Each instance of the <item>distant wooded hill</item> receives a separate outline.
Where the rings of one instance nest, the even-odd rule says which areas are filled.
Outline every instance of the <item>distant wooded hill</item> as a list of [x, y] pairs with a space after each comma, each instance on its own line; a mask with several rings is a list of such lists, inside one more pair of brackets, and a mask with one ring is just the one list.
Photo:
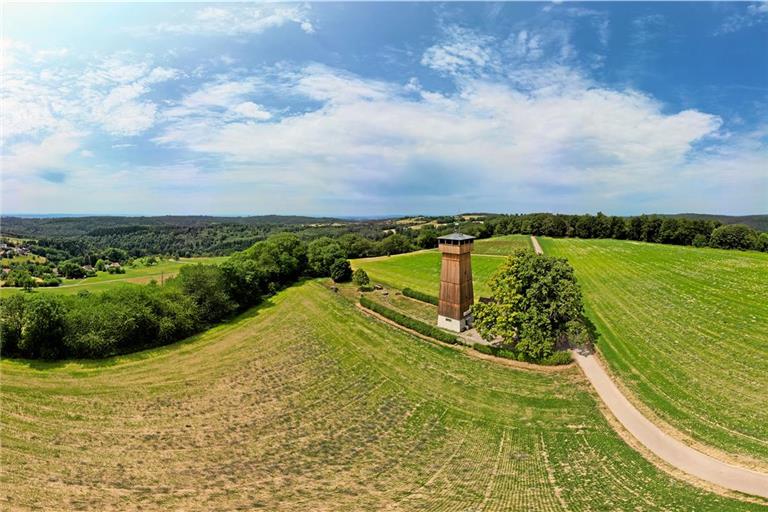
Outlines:
[[159, 227], [174, 227], [201, 228], [224, 224], [246, 226], [268, 226], [312, 224], [327, 224], [337, 222], [346, 222], [339, 219], [322, 217], [270, 215], [237, 217], [202, 216], [104, 216], [32, 218], [28, 217], [2, 216], [2, 233], [31, 237], [44, 236], [74, 236], [89, 235], [96, 230], [103, 232], [114, 228]]
[[762, 215], [733, 216], [705, 214], [687, 213], [667, 215], [661, 214], [658, 216], [663, 217], [686, 218], [692, 220], [705, 220], [718, 221], [724, 224], [743, 224], [760, 231], [768, 232], [768, 214]]

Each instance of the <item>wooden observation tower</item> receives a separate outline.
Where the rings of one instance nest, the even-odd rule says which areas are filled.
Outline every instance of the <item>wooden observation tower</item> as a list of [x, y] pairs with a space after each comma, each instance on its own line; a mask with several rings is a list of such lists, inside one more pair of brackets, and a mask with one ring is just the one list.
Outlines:
[[459, 233], [438, 237], [438, 248], [442, 254], [440, 290], [438, 312], [438, 327], [458, 332], [471, 328], [472, 321], [470, 309], [474, 301], [471, 262], [471, 253], [474, 237]]

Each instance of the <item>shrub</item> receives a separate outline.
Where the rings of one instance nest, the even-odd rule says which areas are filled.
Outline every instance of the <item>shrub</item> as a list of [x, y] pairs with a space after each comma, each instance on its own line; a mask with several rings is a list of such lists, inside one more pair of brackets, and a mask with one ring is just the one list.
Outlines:
[[339, 259], [331, 265], [330, 272], [330, 276], [333, 281], [337, 283], [346, 282], [350, 281], [352, 277], [352, 273], [351, 266], [348, 260], [344, 259]]
[[68, 260], [59, 264], [58, 268], [59, 274], [65, 277], [70, 279], [77, 278], [82, 278], [86, 275], [84, 270], [79, 263], [73, 260]]
[[370, 285], [370, 280], [368, 275], [366, 271], [362, 268], [358, 268], [358, 269], [354, 271], [352, 278], [353, 283], [358, 286], [362, 287]]
[[313, 274], [317, 276], [329, 276], [332, 265], [339, 260], [345, 259], [346, 254], [338, 242], [328, 237], [322, 237], [313, 241], [308, 245], [307, 254], [308, 267]]
[[459, 343], [456, 337], [440, 329], [402, 314], [365, 297], [360, 297], [360, 304], [364, 307], [373, 311], [398, 324], [413, 330], [424, 335], [446, 343], [453, 344]]
[[718, 248], [748, 250], [753, 248], [757, 239], [757, 232], [748, 226], [737, 224], [726, 225], [716, 228], [712, 233], [710, 239], [710, 246]]
[[546, 357], [538, 359], [534, 359], [526, 356], [524, 352], [517, 352], [503, 348], [477, 343], [471, 346], [475, 350], [482, 353], [508, 359], [548, 366], [552, 366], [568, 364], [573, 360], [570, 352], [564, 351], [557, 351]]
[[754, 249], [758, 251], [764, 252], [768, 252], [768, 233], [762, 231], [757, 237], [754, 245]]
[[374, 291], [374, 287], [370, 285], [359, 286], [358, 290], [362, 292], [370, 292]]
[[24, 315], [24, 311], [26, 304], [26, 297], [22, 295], [15, 295], [0, 301], [0, 354], [9, 353], [15, 353], [21, 338]]
[[439, 301], [438, 297], [427, 294], [408, 288], [404, 288], [402, 291], [403, 295], [424, 302], [435, 305], [438, 305]]
[[706, 236], [702, 234], [698, 234], [696, 235], [695, 235], [692, 241], [692, 245], [695, 247], [699, 247], [699, 248], [708, 246], [708, 240]]
[[566, 351], [557, 351], [549, 356], [537, 362], [539, 364], [551, 366], [563, 365], [568, 364], [572, 362], [572, 356], [570, 352]]
[[60, 356], [63, 351], [62, 339], [65, 332], [65, 309], [62, 299], [58, 296], [47, 294], [40, 294], [27, 298], [23, 311], [23, 320], [21, 326], [21, 336], [18, 342], [19, 350], [33, 357], [39, 357], [45, 359], [54, 359]]
[[185, 295], [191, 297], [198, 311], [198, 318], [204, 323], [213, 323], [218, 321], [233, 312], [236, 306], [227, 293], [227, 288], [222, 270], [216, 265], [195, 264], [183, 266], [177, 276]]

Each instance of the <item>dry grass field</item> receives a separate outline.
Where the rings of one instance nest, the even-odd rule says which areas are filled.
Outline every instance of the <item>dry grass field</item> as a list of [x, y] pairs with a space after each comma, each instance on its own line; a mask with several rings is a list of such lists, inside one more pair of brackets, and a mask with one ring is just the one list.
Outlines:
[[427, 343], [360, 313], [351, 301], [316, 281], [308, 281], [281, 292], [264, 305], [186, 342], [104, 361], [33, 362], [2, 360], [2, 464], [0, 506], [5, 510], [370, 510], [498, 511], [685, 510], [698, 511], [765, 510], [763, 506], [713, 494], [675, 479], [655, 467], [626, 445], [604, 420], [588, 385], [576, 368], [555, 374], [521, 371], [465, 356], [461, 351]]

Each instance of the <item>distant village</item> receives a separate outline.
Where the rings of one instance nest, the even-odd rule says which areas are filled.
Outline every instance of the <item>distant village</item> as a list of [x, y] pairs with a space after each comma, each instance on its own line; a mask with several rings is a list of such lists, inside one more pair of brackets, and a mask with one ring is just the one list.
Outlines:
[[72, 259], [54, 262], [42, 255], [35, 253], [29, 242], [21, 240], [16, 241], [3, 239], [0, 243], [0, 257], [2, 261], [2, 274], [0, 274], [0, 287], [16, 287], [28, 289], [38, 287], [52, 287], [59, 286], [63, 279], [80, 279], [96, 276], [99, 271], [115, 274], [126, 273], [120, 261], [112, 261], [108, 259], [99, 259], [93, 264], [84, 264], [80, 261]]

